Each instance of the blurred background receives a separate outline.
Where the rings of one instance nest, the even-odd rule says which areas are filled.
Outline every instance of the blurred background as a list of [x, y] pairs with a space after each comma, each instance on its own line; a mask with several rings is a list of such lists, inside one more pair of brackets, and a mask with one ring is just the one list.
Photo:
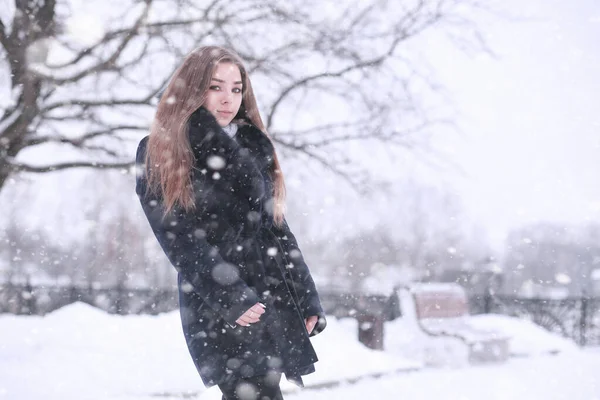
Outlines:
[[416, 281], [458, 282], [474, 297], [486, 294], [552, 299], [600, 295], [600, 121], [596, 110], [600, 100], [600, 6], [592, 0], [579, 0], [576, 5], [560, 1], [386, 0], [347, 1], [187, 0], [16, 0], [0, 0], [0, 307], [3, 312], [42, 314], [79, 299], [117, 313], [166, 311], [176, 308], [175, 273], [157, 244], [135, 195], [133, 162], [138, 141], [147, 134], [159, 93], [185, 55], [197, 46], [215, 44], [233, 48], [246, 61], [264, 121], [280, 155], [288, 189], [288, 219], [322, 292], [389, 296], [394, 286]]

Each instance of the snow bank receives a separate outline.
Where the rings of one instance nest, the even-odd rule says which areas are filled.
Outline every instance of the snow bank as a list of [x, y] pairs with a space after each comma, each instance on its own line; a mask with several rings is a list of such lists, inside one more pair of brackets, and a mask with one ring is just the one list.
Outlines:
[[0, 316], [0, 397], [13, 400], [42, 398], [49, 399], [88, 399], [109, 398], [117, 394], [139, 394], [143, 393], [197, 391], [201, 388], [201, 383], [187, 353], [177, 312], [156, 316], [133, 316], [123, 317], [109, 314], [82, 303], [75, 303], [42, 317]]
[[320, 360], [316, 365], [317, 373], [306, 376], [305, 384], [314, 384], [333, 381], [341, 379], [350, 379], [362, 376], [389, 372], [391, 371], [417, 369], [423, 367], [419, 362], [410, 361], [403, 357], [394, 356], [387, 352], [375, 351], [368, 348], [358, 342], [358, 324], [355, 319], [347, 318], [341, 319], [329, 318], [327, 328], [322, 334], [315, 336], [312, 340]]
[[501, 315], [490, 314], [488, 315], [478, 315], [472, 317], [472, 325], [477, 328], [497, 330], [511, 338], [509, 343], [511, 355], [516, 356], [533, 356], [543, 354], [550, 354], [562, 352], [575, 352], [579, 351], [579, 347], [570, 339], [562, 337], [552, 333], [530, 321], [513, 317]]
[[[201, 394], [205, 390], [189, 356], [182, 333], [178, 311], [156, 316], [124, 316], [111, 315], [84, 303], [75, 303], [42, 317], [0, 316], [0, 397], [13, 400], [41, 398], [49, 400], [113, 398], [117, 396], [170, 395], [177, 396]], [[357, 329], [355, 321], [330, 318], [327, 330], [312, 339], [321, 361], [316, 364], [317, 372], [306, 377], [306, 384], [312, 384], [354, 378], [370, 374], [419, 367], [415, 364], [383, 352], [367, 349], [357, 341]], [[293, 390], [293, 385], [283, 381], [283, 387]], [[213, 390], [200, 397], [211, 398]]]
[[[478, 315], [470, 317], [469, 325], [479, 330], [492, 330], [497, 331], [503, 336], [509, 337], [509, 348], [511, 356], [534, 356], [544, 354], [553, 354], [561, 352], [579, 352], [579, 347], [570, 339], [558, 336], [527, 320], [501, 315], [489, 314], [487, 315]], [[417, 345], [419, 338], [406, 320], [400, 318], [393, 321], [387, 322], [385, 326], [385, 338], [384, 345], [387, 353], [407, 359], [421, 360], [420, 346]]]
[[[191, 397], [204, 400], [220, 399], [218, 389], [205, 390], [189, 356], [183, 337], [178, 311], [156, 316], [124, 316], [111, 315], [83, 303], [75, 303], [43, 317], [0, 315], [0, 399], [21, 400], [39, 399], [107, 399], [176, 398]], [[395, 371], [416, 369], [422, 367], [415, 355], [415, 339], [402, 319], [385, 323], [385, 352], [369, 350], [357, 341], [357, 324], [356, 320], [330, 318], [327, 330], [312, 339], [320, 359], [316, 366], [317, 372], [304, 378], [307, 385], [312, 385]], [[473, 317], [473, 324], [487, 328], [495, 328], [511, 337], [511, 353], [532, 356], [544, 353], [578, 354], [578, 348], [571, 341], [556, 336], [529, 322], [499, 315], [486, 315]], [[283, 380], [283, 389], [294, 390], [294, 386]]]

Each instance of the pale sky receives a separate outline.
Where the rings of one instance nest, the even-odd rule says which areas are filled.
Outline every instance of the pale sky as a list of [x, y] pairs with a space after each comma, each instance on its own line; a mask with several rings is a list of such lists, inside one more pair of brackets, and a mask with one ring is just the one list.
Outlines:
[[[579, 0], [575, 2], [530, 0], [525, 4], [519, 0], [499, 1], [506, 13], [518, 18], [479, 15], [475, 18], [495, 57], [482, 52], [465, 54], [436, 31], [429, 32], [409, 46], [419, 52], [418, 61], [427, 62], [432, 79], [443, 86], [451, 101], [443, 113], [461, 126], [460, 134], [440, 129], [432, 134], [432, 147], [452, 164], [457, 164], [462, 172], [450, 168], [432, 169], [415, 155], [403, 153], [395, 156], [397, 164], [390, 168], [381, 158], [372, 157], [378, 171], [394, 171], [388, 178], [402, 183], [406, 177], [455, 193], [462, 203], [463, 213], [458, 216], [459, 225], [469, 232], [473, 225], [484, 232], [478, 239], [488, 240], [495, 250], [504, 251], [504, 239], [511, 229], [536, 221], [564, 222], [576, 224], [588, 221], [600, 222], [600, 118], [596, 109], [600, 104], [600, 4], [590, 0]], [[311, 234], [317, 236], [325, 230], [348, 232], [368, 226], [378, 219], [386, 221], [390, 218], [386, 203], [371, 204], [344, 191], [338, 184], [329, 183], [314, 200], [307, 200], [309, 210], [305, 217], [319, 222]], [[303, 184], [288, 180], [294, 198], [303, 190]], [[295, 169], [288, 160], [283, 169]], [[404, 220], [399, 220], [396, 229], [401, 229]]]
[[496, 59], [486, 55], [467, 56], [443, 43], [431, 42], [427, 54], [441, 81], [454, 96], [456, 106], [462, 114], [458, 119], [465, 137], [438, 135], [435, 143], [464, 168], [469, 177], [455, 180], [467, 209], [481, 225], [489, 231], [491, 240], [498, 245], [509, 228], [532, 221], [542, 220], [575, 222], [590, 221], [600, 222], [600, 117], [598, 111], [600, 103], [600, 1], [580, 0], [574, 2], [531, 0], [526, 2], [511, 0], [502, 3], [511, 14], [528, 16], [530, 20], [513, 22], [502, 19], [487, 21], [482, 26], [490, 47], [497, 55]]

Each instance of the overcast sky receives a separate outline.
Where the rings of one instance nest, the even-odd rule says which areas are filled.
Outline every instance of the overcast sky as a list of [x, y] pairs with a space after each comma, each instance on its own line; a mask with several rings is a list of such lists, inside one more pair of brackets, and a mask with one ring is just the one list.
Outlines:
[[458, 120], [465, 136], [438, 135], [435, 144], [460, 164], [468, 176], [454, 180], [469, 212], [489, 231], [491, 240], [498, 244], [510, 228], [527, 222], [540, 220], [576, 222], [589, 221], [600, 222], [600, 77], [600, 2], [592, 0], [562, 1], [530, 0], [526, 2], [511, 0], [502, 3], [513, 15], [527, 16], [527, 20], [512, 22], [504, 19], [486, 20], [482, 26], [490, 47], [497, 55], [496, 59], [486, 55], [467, 56], [442, 42], [431, 41], [427, 53], [441, 81], [453, 95], [461, 115]]
[[[448, 41], [442, 30], [430, 31], [410, 44], [411, 50], [419, 52], [418, 62], [427, 62], [433, 80], [442, 85], [449, 100], [447, 110], [442, 113], [458, 123], [461, 132], [437, 131], [432, 136], [432, 147], [457, 168], [433, 169], [411, 154], [400, 154], [396, 165], [390, 170], [377, 156], [373, 157], [379, 171], [392, 171], [391, 180], [400, 182], [407, 177], [456, 194], [464, 210], [458, 221], [468, 235], [475, 224], [479, 240], [488, 240], [495, 250], [503, 251], [505, 237], [511, 229], [536, 221], [564, 222], [577, 224], [589, 221], [600, 223], [600, 121], [598, 110], [600, 103], [600, 2], [581, 0], [575, 2], [532, 0], [497, 1], [511, 18], [481, 14], [474, 17], [494, 56], [481, 52], [467, 54]], [[328, 189], [335, 201], [320, 198], [306, 204], [325, 208], [324, 217], [315, 229], [314, 236], [322, 231], [326, 222], [334, 223], [333, 232], [353, 231], [357, 226], [368, 226], [378, 219], [389, 220], [387, 204], [383, 203], [364, 209], [365, 199], [357, 199], [332, 183]], [[288, 181], [293, 197], [296, 187], [293, 180]], [[317, 207], [309, 207], [313, 216]], [[396, 198], [403, 195], [402, 186]]]

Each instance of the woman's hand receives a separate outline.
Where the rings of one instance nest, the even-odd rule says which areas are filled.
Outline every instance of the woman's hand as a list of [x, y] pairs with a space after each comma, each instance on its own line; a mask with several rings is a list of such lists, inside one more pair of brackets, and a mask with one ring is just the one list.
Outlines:
[[311, 316], [305, 319], [306, 328], [309, 334], [311, 334], [318, 321], [318, 316]]
[[266, 306], [261, 303], [257, 303], [249, 309], [236, 320], [236, 323], [242, 326], [248, 326], [259, 321], [261, 315], [265, 313]]

